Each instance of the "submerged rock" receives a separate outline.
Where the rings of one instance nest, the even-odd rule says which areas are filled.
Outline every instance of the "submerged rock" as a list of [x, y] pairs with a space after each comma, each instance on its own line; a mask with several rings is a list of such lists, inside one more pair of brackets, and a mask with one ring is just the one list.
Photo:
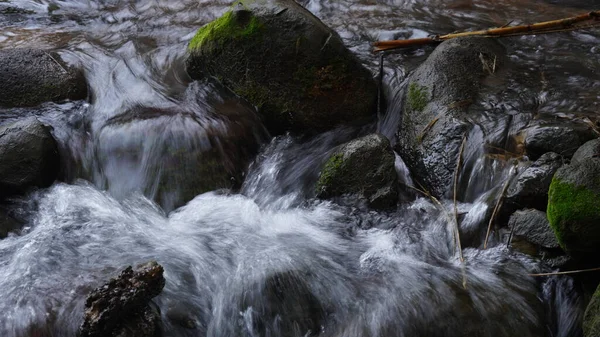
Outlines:
[[600, 249], [600, 158], [592, 158], [563, 166], [555, 173], [548, 194], [548, 203], [547, 216], [561, 246], [570, 255], [581, 255], [587, 253], [597, 253]]
[[52, 184], [57, 177], [59, 170], [59, 155], [57, 145], [48, 128], [34, 117], [30, 117], [19, 121], [0, 126], [0, 198], [25, 192], [34, 187], [46, 187]]
[[542, 211], [546, 210], [548, 199], [547, 193], [555, 173], [563, 164], [563, 159], [560, 155], [551, 152], [543, 155], [537, 160], [517, 176], [510, 185], [507, 191], [503, 209], [503, 213], [508, 214], [512, 214], [514, 210], [526, 208], [534, 208]]
[[495, 40], [480, 38], [458, 38], [441, 43], [422, 65], [418, 67], [410, 77], [404, 97], [403, 115], [397, 134], [398, 141], [395, 149], [402, 157], [416, 179], [430, 192], [437, 197], [444, 197], [451, 189], [458, 156], [463, 138], [470, 129], [472, 116], [469, 112], [469, 108], [477, 96], [482, 79], [503, 65], [505, 56], [504, 48]]
[[594, 293], [591, 300], [586, 309], [583, 320], [583, 337], [600, 337], [600, 285]]
[[600, 158], [600, 138], [592, 140], [587, 142], [577, 149], [571, 160], [572, 162], [576, 162], [585, 160], [591, 158]]
[[317, 196], [321, 198], [329, 198], [349, 194], [354, 194], [366, 199], [371, 207], [378, 208], [390, 208], [395, 206], [398, 200], [398, 178], [395, 168], [395, 156], [388, 139], [380, 134], [371, 134], [345, 144], [332, 154], [321, 171], [317, 186]]
[[548, 152], [554, 152], [559, 154], [568, 159], [570, 159], [581, 145], [593, 138], [593, 134], [588, 130], [576, 125], [562, 125], [558, 126], [538, 126], [532, 127], [527, 130], [525, 141], [525, 146], [528, 157], [533, 160], [537, 160], [541, 156]]
[[69, 99], [74, 100], [87, 98], [87, 84], [82, 71], [66, 64], [57, 53], [53, 52], [34, 49], [5, 49], [0, 51], [0, 91], [0, 106], [9, 107], [34, 106], [44, 102], [51, 101], [57, 102]]
[[113, 195], [124, 196], [139, 189], [147, 196], [152, 198], [168, 211], [180, 206], [202, 193], [223, 188], [236, 188], [242, 185], [248, 165], [258, 151], [266, 133], [253, 107], [218, 85], [211, 84], [192, 83], [187, 91], [188, 99], [180, 104], [165, 108], [136, 107], [108, 121], [99, 133], [98, 156], [102, 173], [110, 183], [108, 187]]
[[232, 10], [200, 29], [189, 45], [189, 56], [186, 63], [187, 71], [194, 80], [210, 75], [219, 78], [224, 84], [256, 106], [270, 132], [277, 134], [287, 131], [304, 132], [327, 130], [342, 124], [358, 124], [375, 118], [377, 99], [377, 87], [372, 75], [344, 45], [338, 34], [326, 26], [317, 18], [293, 0], [247, 0], [236, 2]]
[[153, 261], [137, 267], [135, 271], [130, 266], [104, 285], [92, 291], [86, 300], [85, 307], [84, 321], [80, 328], [79, 333], [80, 337], [104, 337], [108, 336], [131, 337], [153, 337], [160, 336], [160, 314], [157, 307], [151, 304], [151, 299], [159, 295], [165, 284], [165, 280], [163, 276], [163, 267]]

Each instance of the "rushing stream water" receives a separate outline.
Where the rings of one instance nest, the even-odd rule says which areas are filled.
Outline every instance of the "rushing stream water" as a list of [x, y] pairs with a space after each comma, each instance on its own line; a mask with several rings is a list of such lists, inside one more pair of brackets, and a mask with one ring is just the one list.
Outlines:
[[[456, 254], [452, 220], [430, 199], [410, 197], [393, 212], [376, 212], [314, 199], [314, 186], [321, 164], [334, 147], [361, 134], [378, 130], [394, 142], [404, 78], [433, 50], [427, 47], [386, 55], [383, 69], [387, 111], [377, 124], [360, 129], [338, 129], [309, 139], [283, 135], [265, 143], [238, 193], [219, 191], [202, 194], [178, 209], [177, 197], [187, 181], [169, 180], [167, 192], [158, 192], [156, 174], [168, 146], [190, 152], [206, 144], [201, 125], [221, 126], [211, 117], [217, 104], [227, 100], [227, 94], [212, 83], [190, 83], [182, 65], [187, 45], [197, 28], [222, 14], [230, 4], [230, 0], [74, 0], [70, 1], [10, 0], [10, 5], [28, 12], [0, 16], [0, 48], [28, 47], [59, 49], [63, 57], [84, 67], [91, 93], [90, 102], [48, 103], [36, 109], [0, 109], [0, 123], [33, 114], [52, 126], [64, 160], [63, 174], [66, 181], [12, 202], [9, 210], [28, 223], [22, 232], [0, 241], [0, 336], [72, 336], [81, 322], [83, 304], [88, 292], [127, 265], [156, 260], [165, 267], [166, 287], [156, 301], [162, 311], [164, 336], [282, 336], [282, 331], [294, 331], [290, 336], [304, 336], [319, 331], [322, 336], [350, 337], [435, 336], [579, 336], [583, 302], [571, 277], [536, 279], [527, 274], [543, 270], [534, 259], [508, 250], [503, 237], [492, 237], [491, 248], [483, 250], [480, 232], [485, 232], [489, 195], [496, 193], [510, 173], [506, 164], [484, 159], [484, 142], [502, 129], [498, 121], [510, 114], [523, 114], [513, 120], [515, 130], [532, 118], [581, 120], [597, 118], [600, 107], [600, 32], [596, 30], [508, 39], [511, 63], [519, 68], [506, 96], [489, 96], [481, 108], [490, 114], [483, 128], [492, 131], [470, 138], [465, 155], [468, 168], [461, 176], [459, 212], [465, 214], [462, 231], [475, 233], [463, 249], [464, 265]], [[599, 1], [563, 2], [468, 0], [304, 0], [303, 5], [338, 32], [353, 51], [376, 75], [380, 59], [370, 53], [370, 42], [382, 39], [419, 37], [455, 31], [553, 19], [591, 10]], [[191, 112], [148, 119], [127, 127], [113, 121], [138, 106]], [[286, 275], [295, 286], [287, 287], [282, 301], [273, 301], [265, 288], [273, 275]], [[319, 326], [289, 326], [290, 315], [313, 315]], [[405, 183], [411, 179], [399, 157], [396, 170]], [[185, 91], [194, 90], [199, 100], [190, 104]], [[442, 200], [442, 205], [452, 212], [452, 200]], [[257, 139], [264, 137], [263, 130], [253, 130]], [[147, 196], [159, 198], [161, 207], [149, 200]], [[51, 3], [59, 6], [49, 14], [48, 7]], [[140, 153], [126, 157], [132, 147]]]

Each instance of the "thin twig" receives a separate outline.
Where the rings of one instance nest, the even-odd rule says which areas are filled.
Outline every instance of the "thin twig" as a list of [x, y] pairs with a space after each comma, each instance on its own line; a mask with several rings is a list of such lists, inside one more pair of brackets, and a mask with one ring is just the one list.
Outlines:
[[458, 214], [457, 202], [458, 182], [458, 178], [462, 163], [462, 157], [467, 137], [466, 138], [466, 134], [463, 137], [459, 152], [458, 154], [456, 166], [454, 174], [453, 198], [455, 230], [455, 238], [458, 249], [461, 262], [464, 262], [464, 258], [462, 252], [462, 247], [460, 237], [459, 225]]
[[557, 272], [547, 273], [530, 274], [528, 275], [534, 277], [547, 276], [563, 275], [581, 273], [587, 272], [600, 271], [600, 267], [598, 268], [586, 269], [570, 271]]
[[[506, 191], [508, 188], [512, 179], [512, 174], [507, 180], [504, 185], [501, 193], [496, 203], [488, 225], [487, 231], [484, 243], [484, 249], [487, 249], [487, 245], [491, 231], [492, 226], [494, 222], [498, 212], [502, 204]], [[516, 168], [515, 171], [516, 173]]]
[[55, 58], [45, 51], [43, 52], [54, 61], [65, 73], [69, 73], [68, 72], [63, 66], [63, 65], [58, 62]]

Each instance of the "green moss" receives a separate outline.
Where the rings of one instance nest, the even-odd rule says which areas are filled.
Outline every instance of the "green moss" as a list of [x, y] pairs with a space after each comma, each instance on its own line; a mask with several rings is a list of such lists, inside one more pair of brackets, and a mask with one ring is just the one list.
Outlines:
[[223, 16], [200, 28], [194, 37], [190, 42], [188, 46], [188, 50], [195, 50], [201, 47], [208, 42], [223, 43], [227, 41], [250, 37], [258, 34], [262, 30], [263, 25], [258, 18], [250, 14], [249, 19], [242, 23], [236, 16], [234, 12], [228, 10]]
[[419, 85], [415, 83], [411, 83], [409, 86], [407, 98], [407, 102], [412, 110], [419, 112], [423, 111], [428, 103], [429, 99], [427, 89], [426, 87]]
[[317, 185], [317, 193], [321, 194], [333, 183], [334, 177], [340, 173], [340, 170], [344, 161], [343, 155], [342, 153], [338, 153], [329, 158], [321, 172]]
[[569, 238], [574, 235], [584, 238], [586, 234], [590, 232], [589, 225], [600, 218], [600, 195], [596, 194], [585, 187], [563, 182], [555, 178], [552, 182], [548, 194], [549, 198], [547, 210], [547, 217], [553, 230], [562, 248], [567, 250], [566, 246], [569, 245]]

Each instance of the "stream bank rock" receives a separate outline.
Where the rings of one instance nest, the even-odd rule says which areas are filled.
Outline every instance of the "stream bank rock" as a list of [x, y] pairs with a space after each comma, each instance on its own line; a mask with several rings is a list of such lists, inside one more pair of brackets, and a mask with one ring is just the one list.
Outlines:
[[130, 266], [114, 278], [104, 285], [92, 291], [86, 301], [85, 306], [84, 321], [79, 330], [79, 337], [104, 337], [108, 336], [131, 337], [156, 337], [160, 336], [161, 317], [157, 307], [151, 303], [151, 299], [159, 295], [165, 284], [165, 280], [163, 276], [163, 267], [154, 261], [138, 266], [135, 271]]
[[317, 197], [322, 198], [329, 198], [341, 196], [347, 194], [354, 194], [367, 200], [369, 205], [374, 208], [382, 209], [394, 207], [398, 200], [398, 178], [395, 168], [395, 155], [387, 138], [379, 134], [372, 134], [347, 143], [332, 154], [321, 171], [317, 186]]
[[563, 125], [536, 125], [526, 130], [525, 146], [528, 158], [536, 160], [544, 154], [548, 152], [555, 152], [568, 159], [572, 157], [579, 147], [594, 137], [593, 133], [587, 128], [577, 125], [572, 125], [566, 123]]
[[300, 132], [323, 131], [342, 124], [358, 124], [375, 119], [377, 104], [377, 86], [372, 75], [344, 45], [338, 34], [293, 0], [247, 0], [236, 2], [231, 10], [218, 19], [201, 28], [189, 44], [189, 54], [186, 64], [187, 71], [194, 80], [210, 75], [215, 76], [236, 93], [257, 107], [269, 131], [274, 134], [280, 134], [286, 131]]
[[600, 337], [600, 285], [594, 293], [591, 300], [586, 309], [583, 320], [583, 337]]
[[463, 138], [472, 127], [471, 118], [476, 117], [469, 113], [469, 109], [479, 93], [480, 83], [482, 79], [491, 74], [505, 63], [505, 50], [496, 40], [481, 38], [459, 38], [443, 42], [435, 49], [425, 62], [416, 69], [410, 76], [404, 97], [403, 115], [397, 134], [397, 142], [395, 149], [402, 157], [409, 168], [414, 178], [436, 197], [443, 197], [450, 192], [458, 156]]
[[12, 195], [24, 193], [35, 187], [46, 187], [51, 185], [58, 176], [60, 162], [57, 144], [47, 127], [34, 117], [30, 117], [15, 122], [0, 126], [0, 199]]
[[54, 52], [35, 49], [5, 49], [0, 51], [0, 91], [0, 106], [11, 107], [35, 106], [41, 103], [51, 101], [57, 102], [65, 100], [72, 100], [85, 99], [87, 95], [87, 84], [82, 71], [71, 66], [64, 62], [58, 54]]
[[584, 257], [589, 253], [597, 253], [600, 249], [600, 158], [592, 158], [563, 166], [555, 173], [548, 194], [548, 201], [547, 216], [561, 246], [567, 253]]
[[585, 160], [591, 158], [600, 158], [600, 138], [596, 138], [598, 139], [591, 140], [587, 142], [577, 149], [571, 160], [573, 162], [577, 162]]

